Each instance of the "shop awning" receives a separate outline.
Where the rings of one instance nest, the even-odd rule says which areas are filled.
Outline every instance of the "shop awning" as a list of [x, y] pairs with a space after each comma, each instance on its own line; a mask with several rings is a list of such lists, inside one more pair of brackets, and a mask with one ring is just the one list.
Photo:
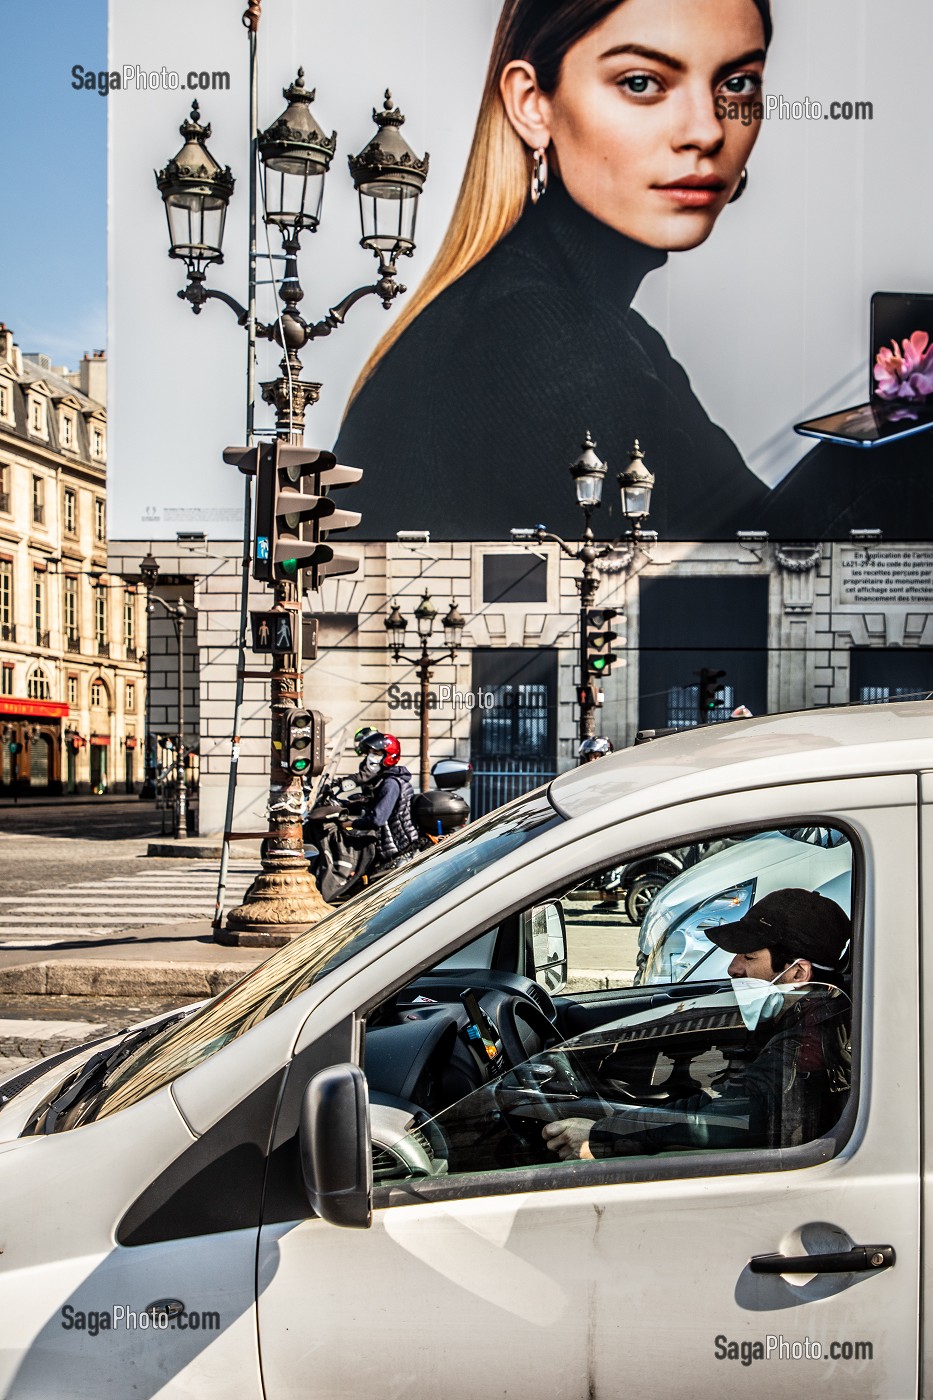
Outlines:
[[32, 718], [63, 718], [68, 716], [70, 712], [68, 704], [46, 700], [30, 699], [20, 699], [3, 695], [0, 699], [0, 715], [14, 715]]

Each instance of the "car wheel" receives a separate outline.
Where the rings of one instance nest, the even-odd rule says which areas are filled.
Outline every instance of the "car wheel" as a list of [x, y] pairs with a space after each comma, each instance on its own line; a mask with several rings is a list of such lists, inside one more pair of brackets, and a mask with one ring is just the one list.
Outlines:
[[671, 877], [664, 872], [654, 872], [639, 876], [632, 884], [626, 895], [626, 913], [631, 922], [636, 925], [641, 924], [651, 903], [657, 894], [668, 882]]

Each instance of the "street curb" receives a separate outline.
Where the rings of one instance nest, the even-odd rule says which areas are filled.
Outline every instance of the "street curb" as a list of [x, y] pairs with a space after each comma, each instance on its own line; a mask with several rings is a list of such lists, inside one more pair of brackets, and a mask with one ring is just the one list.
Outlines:
[[81, 996], [135, 998], [150, 1000], [175, 998], [197, 1000], [213, 996], [238, 980], [263, 959], [257, 956], [256, 963], [180, 963], [133, 961], [100, 962], [75, 960], [60, 960], [16, 965], [0, 968], [0, 994], [23, 996]]
[[[200, 860], [220, 860], [222, 853], [222, 845], [212, 845], [194, 842], [183, 843], [174, 840], [165, 842], [149, 842], [146, 853], [147, 857], [195, 859]], [[247, 861], [255, 863], [259, 855], [259, 844], [257, 840], [254, 848], [250, 849], [250, 843], [240, 843], [248, 846], [248, 850], [231, 851], [230, 859], [232, 864], [238, 861]]]
[[195, 844], [185, 844], [180, 842], [172, 841], [170, 842], [149, 842], [146, 853], [147, 857], [201, 859], [220, 859], [222, 852], [221, 845]]

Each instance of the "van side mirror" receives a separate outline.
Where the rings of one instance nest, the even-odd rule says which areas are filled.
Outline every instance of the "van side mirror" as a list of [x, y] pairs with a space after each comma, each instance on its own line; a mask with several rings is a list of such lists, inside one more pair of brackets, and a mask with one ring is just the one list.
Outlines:
[[372, 1216], [372, 1157], [367, 1083], [364, 1075], [357, 1065], [347, 1063], [332, 1066], [318, 1072], [308, 1083], [303, 1096], [299, 1121], [299, 1147], [303, 1179], [309, 1201], [316, 1214], [331, 1224], [353, 1228], [370, 1228]]
[[535, 971], [535, 979], [550, 995], [560, 992], [566, 985], [568, 964], [566, 929], [562, 906], [557, 902], [549, 902], [532, 908], [524, 917], [530, 921], [531, 942]]

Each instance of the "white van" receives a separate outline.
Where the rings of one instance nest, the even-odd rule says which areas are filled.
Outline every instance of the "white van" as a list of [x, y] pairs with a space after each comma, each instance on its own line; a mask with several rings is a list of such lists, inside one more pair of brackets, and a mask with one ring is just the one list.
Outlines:
[[[933, 973], [920, 951], [933, 935], [933, 705], [909, 704], [768, 718], [684, 733], [587, 765], [477, 822], [434, 852], [378, 883], [209, 1002], [43, 1064], [0, 1087], [0, 1392], [6, 1399], [194, 1396], [227, 1400], [381, 1400], [400, 1395], [470, 1400], [486, 1392], [531, 1400], [619, 1395], [907, 1400], [933, 1393], [926, 1285], [930, 1132], [925, 1054]], [[576, 993], [565, 924], [598, 873], [645, 854], [723, 838], [745, 852], [765, 849], [765, 835], [807, 827], [828, 831], [851, 867], [851, 956], [823, 981], [763, 987], [714, 978], [630, 987], [613, 982], [611, 955], [602, 989]], [[587, 1124], [590, 1148], [561, 1158], [548, 1146], [553, 1122]]]

